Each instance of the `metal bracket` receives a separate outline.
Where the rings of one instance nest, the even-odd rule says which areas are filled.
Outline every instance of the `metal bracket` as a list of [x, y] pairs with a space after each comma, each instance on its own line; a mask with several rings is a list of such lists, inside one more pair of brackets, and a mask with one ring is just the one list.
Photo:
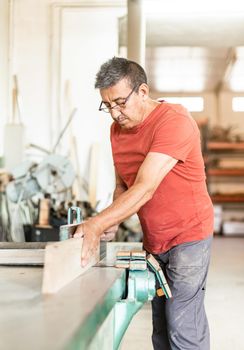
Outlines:
[[155, 294], [155, 277], [153, 273], [148, 270], [142, 271], [129, 271], [128, 282], [128, 294], [126, 299], [123, 299], [115, 304], [114, 311], [114, 349], [118, 349], [119, 346], [125, 332], [133, 317], [139, 310], [145, 302], [152, 300]]

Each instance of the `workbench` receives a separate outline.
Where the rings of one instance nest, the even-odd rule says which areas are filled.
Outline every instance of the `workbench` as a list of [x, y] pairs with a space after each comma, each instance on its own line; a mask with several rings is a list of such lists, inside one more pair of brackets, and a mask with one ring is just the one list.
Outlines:
[[[0, 266], [0, 273], [0, 349], [9, 350], [28, 350], [85, 349], [114, 349], [112, 335], [113, 329], [113, 320], [108, 318], [105, 325], [103, 322], [113, 308], [116, 302], [122, 298], [126, 283], [125, 270], [108, 267], [92, 267], [83, 275], [75, 279], [55, 295], [41, 295], [41, 288], [43, 267], [32, 267]], [[96, 342], [90, 342], [96, 333]], [[103, 325], [100, 332], [99, 329]]]
[[[98, 263], [79, 274], [81, 270], [79, 257], [81, 253], [79, 240], [72, 239], [62, 242], [56, 242], [45, 248], [45, 258], [48, 250], [49, 264], [47, 258], [44, 262], [44, 249], [32, 244], [27, 248], [25, 244], [16, 250], [17, 246], [10, 244], [12, 248], [4, 243], [0, 252], [0, 349], [11, 350], [118, 350], [121, 340], [132, 318], [146, 302], [152, 300], [155, 294], [155, 275], [147, 269], [135, 270], [114, 267], [117, 251], [129, 251], [142, 248], [140, 243], [112, 242], [100, 247], [100, 259]], [[61, 288], [55, 289], [49, 293], [43, 292], [43, 286], [46, 268], [56, 266], [52, 275], [52, 279], [65, 273], [69, 272], [76, 263], [78, 270], [78, 274]], [[70, 248], [70, 244], [72, 249], [68, 250], [68, 254], [61, 254], [64, 259], [60, 259], [60, 247]], [[77, 261], [72, 258], [76, 255]]]

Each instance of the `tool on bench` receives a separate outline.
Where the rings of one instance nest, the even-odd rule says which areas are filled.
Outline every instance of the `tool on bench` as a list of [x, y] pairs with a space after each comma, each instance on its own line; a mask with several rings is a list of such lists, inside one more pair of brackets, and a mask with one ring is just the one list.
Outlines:
[[155, 258], [154, 259], [153, 255], [149, 254], [147, 257], [147, 263], [153, 271], [154, 272], [161, 288], [157, 289], [157, 294], [158, 296], [162, 296], [165, 295], [166, 299], [171, 298], [172, 296], [172, 294], [166, 279], [162, 270], [159, 264]]
[[140, 251], [117, 251], [116, 258], [115, 267], [120, 268], [127, 268], [132, 271], [137, 270], [146, 270], [148, 265], [154, 273], [158, 282], [160, 287], [157, 291], [157, 296], [161, 296], [165, 295], [166, 299], [171, 298], [172, 296], [169, 286], [162, 270], [159, 264], [155, 258], [150, 254], [146, 256], [146, 252], [144, 250]]
[[[69, 224], [60, 226], [60, 230], [59, 235], [60, 241], [62, 241], [73, 237], [73, 233], [74, 234], [77, 227], [82, 221], [81, 209], [78, 207], [73, 206], [68, 209], [68, 223]], [[73, 223], [74, 219], [75, 217], [75, 223]]]
[[146, 256], [146, 252], [144, 251], [119, 251], [116, 256], [116, 260], [115, 267], [120, 268], [128, 268], [131, 270], [145, 270], [147, 269]]

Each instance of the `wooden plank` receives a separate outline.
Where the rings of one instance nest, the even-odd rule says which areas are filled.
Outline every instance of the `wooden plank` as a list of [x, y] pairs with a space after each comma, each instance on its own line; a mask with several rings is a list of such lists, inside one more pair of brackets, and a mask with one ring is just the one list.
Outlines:
[[50, 214], [51, 200], [48, 198], [41, 198], [39, 202], [39, 210], [38, 225], [43, 226], [48, 226], [50, 225], [49, 220], [50, 222]]
[[0, 242], [0, 249], [45, 249], [47, 242]]
[[96, 264], [99, 260], [99, 247], [94, 255], [89, 262], [85, 267], [81, 267], [81, 255], [83, 239], [81, 238], [72, 238], [67, 240], [48, 244], [45, 249], [44, 270], [43, 275], [42, 294], [51, 294], [55, 293], [74, 279], [85, 272], [92, 266]]
[[44, 249], [0, 249], [0, 265], [43, 265], [44, 261]]
[[47, 243], [45, 242], [0, 242], [0, 265], [43, 265], [44, 261], [44, 250]]

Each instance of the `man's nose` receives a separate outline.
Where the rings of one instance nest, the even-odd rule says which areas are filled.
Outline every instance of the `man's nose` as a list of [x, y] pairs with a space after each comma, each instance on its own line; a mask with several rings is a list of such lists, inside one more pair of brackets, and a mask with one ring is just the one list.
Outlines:
[[113, 119], [116, 119], [120, 116], [121, 112], [120, 110], [116, 108], [112, 108], [110, 111], [110, 113]]

